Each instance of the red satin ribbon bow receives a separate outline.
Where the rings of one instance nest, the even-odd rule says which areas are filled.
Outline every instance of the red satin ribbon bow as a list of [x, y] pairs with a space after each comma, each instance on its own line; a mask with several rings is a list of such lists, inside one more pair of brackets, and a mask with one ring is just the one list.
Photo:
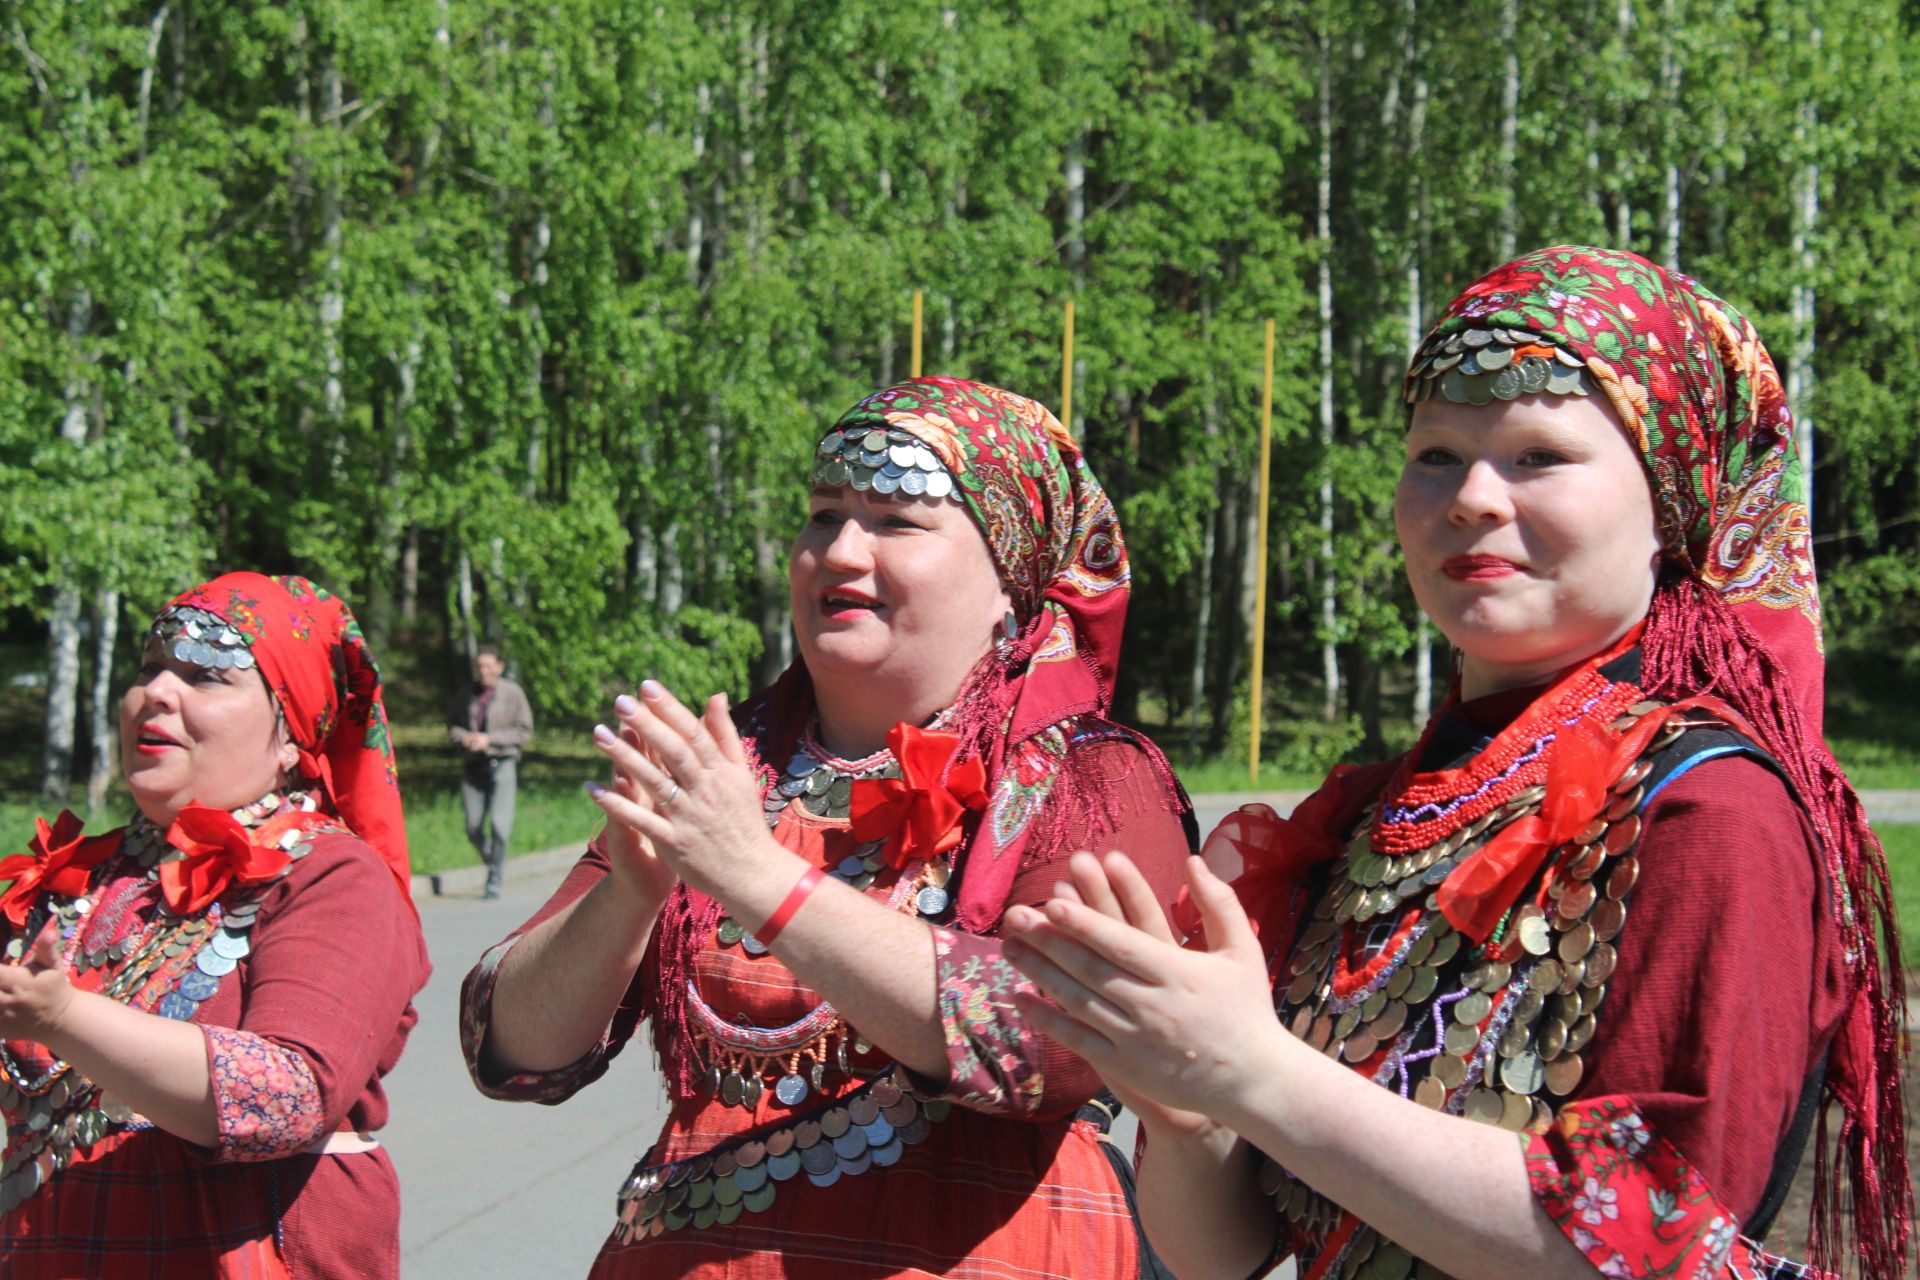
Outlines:
[[1720, 700], [1701, 695], [1648, 712], [1617, 740], [1608, 727], [1584, 723], [1560, 733], [1554, 742], [1545, 781], [1546, 795], [1538, 813], [1513, 823], [1449, 874], [1436, 893], [1439, 909], [1458, 931], [1476, 943], [1484, 943], [1551, 851], [1567, 843], [1598, 816], [1611, 799], [1610, 788], [1661, 729], [1682, 712], [1701, 707], [1745, 732], [1747, 722]]
[[860, 842], [887, 838], [882, 856], [889, 865], [902, 869], [915, 860], [930, 859], [957, 846], [963, 838], [966, 813], [984, 808], [988, 802], [985, 768], [978, 758], [952, 763], [960, 742], [958, 734], [918, 728], [902, 722], [889, 731], [887, 743], [902, 771], [900, 779], [860, 779], [853, 782], [850, 806], [851, 834]]
[[36, 899], [44, 892], [73, 898], [85, 893], [92, 869], [112, 854], [119, 844], [115, 836], [83, 837], [83, 821], [70, 811], [63, 810], [51, 828], [44, 819], [36, 818], [36, 834], [29, 846], [31, 852], [0, 859], [0, 881], [11, 880], [12, 884], [0, 896], [0, 911], [16, 929], [23, 928]]
[[166, 834], [167, 842], [185, 854], [182, 859], [162, 863], [158, 869], [162, 895], [169, 910], [180, 916], [197, 915], [235, 884], [252, 884], [270, 880], [287, 865], [290, 856], [278, 846], [279, 837], [319, 816], [303, 813], [289, 813], [262, 825], [257, 831], [250, 831], [227, 811], [190, 803], [181, 809]]

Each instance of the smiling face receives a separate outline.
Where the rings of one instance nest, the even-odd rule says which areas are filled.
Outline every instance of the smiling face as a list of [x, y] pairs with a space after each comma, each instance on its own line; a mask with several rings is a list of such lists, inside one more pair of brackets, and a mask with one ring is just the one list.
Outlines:
[[1539, 682], [1603, 649], [1645, 616], [1653, 595], [1660, 546], [1652, 495], [1641, 460], [1608, 405], [1599, 397], [1527, 397], [1475, 406], [1434, 399], [1417, 405], [1406, 439], [1406, 458], [1395, 499], [1396, 525], [1414, 597], [1463, 656], [1462, 693], [1468, 697]]
[[229, 810], [254, 801], [281, 783], [298, 755], [288, 739], [258, 668], [207, 668], [171, 656], [158, 639], [148, 639], [139, 676], [123, 696], [120, 713], [122, 770], [139, 809], [164, 828], [189, 801]]
[[963, 507], [949, 500], [860, 492], [846, 486], [815, 486], [809, 500], [809, 519], [793, 545], [789, 566], [790, 599], [797, 639], [826, 716], [834, 711], [833, 701], [857, 697], [888, 702], [893, 719], [922, 719], [952, 701], [967, 673], [988, 652], [1010, 603], [979, 528]]

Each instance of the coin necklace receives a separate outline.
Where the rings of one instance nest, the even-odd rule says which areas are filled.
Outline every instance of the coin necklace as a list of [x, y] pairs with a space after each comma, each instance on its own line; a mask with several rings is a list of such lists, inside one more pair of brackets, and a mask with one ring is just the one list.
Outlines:
[[[1585, 1074], [1581, 1053], [1595, 1031], [1597, 1012], [1618, 959], [1612, 943], [1625, 923], [1627, 898], [1638, 878], [1637, 841], [1651, 773], [1688, 726], [1676, 720], [1665, 725], [1611, 786], [1608, 801], [1589, 826], [1549, 858], [1533, 892], [1522, 896], [1483, 946], [1472, 948], [1439, 912], [1432, 892], [1407, 886], [1405, 876], [1424, 877], [1421, 866], [1450, 868], [1506, 826], [1537, 811], [1545, 791], [1531, 785], [1428, 847], [1383, 860], [1377, 852], [1377, 807], [1364, 816], [1347, 848], [1332, 864], [1276, 994], [1276, 1011], [1296, 1037], [1423, 1105], [1526, 1135], [1551, 1126], [1560, 1100], [1571, 1098]], [[1259, 1185], [1303, 1240], [1339, 1244], [1342, 1212], [1269, 1158], [1259, 1170]], [[1363, 1226], [1344, 1239], [1341, 1272], [1398, 1278], [1417, 1269], [1394, 1244]], [[1348, 961], [1356, 932], [1388, 929], [1392, 931], [1363, 964]], [[1623, 732], [1662, 704], [1640, 698], [1611, 716], [1614, 731]], [[1599, 699], [1583, 698], [1588, 714], [1638, 693], [1623, 683]]]
[[[155, 824], [142, 814], [125, 829], [120, 850], [102, 866], [95, 889], [72, 899], [50, 895], [30, 915], [27, 928], [6, 945], [6, 963], [21, 963], [27, 942], [51, 919], [57, 921], [68, 967], [78, 976], [105, 970], [99, 993], [128, 1006], [174, 1020], [187, 1021], [249, 953], [261, 895], [273, 882], [234, 887], [200, 916], [177, 917], [160, 901], [145, 921], [133, 914], [158, 880], [160, 864], [179, 856]], [[10, 1211], [66, 1167], [75, 1149], [93, 1145], [115, 1129], [144, 1126], [144, 1122], [58, 1058], [31, 1072], [0, 1042], [0, 1110], [19, 1117], [8, 1132], [20, 1135], [0, 1161], [0, 1212]], [[275, 792], [232, 813], [249, 830], [282, 812], [317, 812], [315, 798], [297, 791], [283, 797]], [[313, 830], [294, 829], [282, 845], [291, 863], [310, 853]]]
[[[706, 1065], [707, 1089], [725, 1105], [755, 1109], [765, 1095], [770, 1078], [775, 1099], [792, 1108], [825, 1088], [829, 1063], [843, 1075], [852, 1075], [852, 1057], [869, 1052], [872, 1047], [824, 1000], [805, 1016], [783, 1027], [760, 1028], [727, 1021], [711, 1008], [691, 979], [687, 980], [691, 1025]], [[891, 750], [884, 748], [857, 761], [837, 758], [819, 744], [815, 726], [809, 726], [763, 804], [769, 828], [776, 826], [782, 813], [797, 799], [813, 815], [838, 820], [848, 817], [854, 780], [901, 776]], [[889, 909], [911, 912], [932, 922], [948, 911], [951, 863], [938, 857], [905, 867], [888, 898]], [[882, 855], [884, 839], [864, 843], [826, 871], [858, 891], [865, 892], [888, 867]], [[716, 939], [723, 948], [738, 946], [749, 955], [764, 956], [769, 949], [732, 917], [723, 917], [716, 926]], [[936, 729], [949, 715], [944, 711], [929, 724]]]

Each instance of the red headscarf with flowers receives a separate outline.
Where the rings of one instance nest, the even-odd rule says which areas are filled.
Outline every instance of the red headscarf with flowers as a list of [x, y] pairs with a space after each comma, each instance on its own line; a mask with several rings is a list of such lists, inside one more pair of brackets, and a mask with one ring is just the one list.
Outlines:
[[289, 736], [298, 750], [298, 771], [316, 784], [327, 807], [383, 858], [404, 896], [410, 898], [410, 872], [401, 801], [379, 673], [356, 618], [344, 602], [304, 578], [241, 572], [222, 576], [178, 595], [168, 606], [195, 606], [224, 620], [244, 638], [284, 716]]
[[[1451, 303], [1422, 346], [1460, 330], [1497, 328], [1545, 335], [1582, 358], [1643, 456], [1670, 566], [1655, 593], [1642, 642], [1644, 688], [1667, 701], [1714, 694], [1745, 718], [1743, 727], [1786, 769], [1821, 838], [1832, 907], [1858, 979], [1853, 1006], [1833, 1045], [1827, 1084], [1846, 1113], [1840, 1142], [1852, 1167], [1857, 1252], [1878, 1274], [1899, 1271], [1910, 1229], [1912, 1196], [1905, 1149], [1900, 1063], [1904, 1052], [1898, 936], [1885, 861], [1856, 795], [1821, 738], [1824, 674], [1819, 607], [1802, 468], [1781, 381], [1750, 320], [1692, 279], [1626, 252], [1564, 245], [1521, 256], [1474, 282]], [[1843, 1231], [1836, 1187], [1817, 1177], [1816, 1256]]]

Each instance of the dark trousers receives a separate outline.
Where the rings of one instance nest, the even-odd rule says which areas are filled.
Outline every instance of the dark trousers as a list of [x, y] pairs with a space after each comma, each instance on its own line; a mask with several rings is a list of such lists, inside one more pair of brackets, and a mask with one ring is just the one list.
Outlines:
[[488, 884], [495, 888], [501, 883], [514, 816], [517, 787], [517, 757], [489, 757], [467, 762], [461, 788], [467, 836], [488, 868]]

